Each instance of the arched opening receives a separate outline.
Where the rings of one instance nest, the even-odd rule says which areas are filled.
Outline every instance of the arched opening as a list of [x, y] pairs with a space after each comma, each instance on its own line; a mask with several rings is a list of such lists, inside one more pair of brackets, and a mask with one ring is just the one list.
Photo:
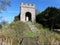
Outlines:
[[25, 19], [27, 21], [31, 21], [31, 13], [30, 12], [26, 12]]

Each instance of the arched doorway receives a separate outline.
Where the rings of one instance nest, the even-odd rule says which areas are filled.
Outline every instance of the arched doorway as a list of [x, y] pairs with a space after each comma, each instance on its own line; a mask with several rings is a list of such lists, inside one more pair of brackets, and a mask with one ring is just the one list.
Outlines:
[[26, 12], [25, 19], [27, 21], [31, 21], [31, 13], [30, 12]]

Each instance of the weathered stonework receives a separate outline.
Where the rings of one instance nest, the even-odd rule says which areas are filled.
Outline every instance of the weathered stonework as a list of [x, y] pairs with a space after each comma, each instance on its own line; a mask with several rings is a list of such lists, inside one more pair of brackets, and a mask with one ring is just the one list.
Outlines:
[[[29, 12], [30, 14], [27, 15], [28, 18], [30, 18], [29, 21], [32, 21], [33, 22], [35, 21], [35, 5], [32, 5], [32, 4], [24, 4], [24, 3], [21, 3], [21, 6], [20, 7], [21, 7], [20, 12], [22, 14], [20, 15], [20, 21], [26, 22], [26, 13], [28, 13]], [[31, 14], [31, 16], [30, 17], [28, 17], [28, 15], [30, 15]], [[27, 19], [28, 20], [28, 19]]]

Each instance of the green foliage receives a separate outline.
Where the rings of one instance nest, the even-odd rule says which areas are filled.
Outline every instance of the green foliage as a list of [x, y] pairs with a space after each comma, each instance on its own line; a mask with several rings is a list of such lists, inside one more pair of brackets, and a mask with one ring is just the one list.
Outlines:
[[20, 13], [19, 15], [14, 17], [14, 20], [15, 22], [20, 20]]
[[43, 26], [48, 27], [51, 29], [52, 27], [52, 29], [56, 28], [60, 28], [59, 24], [60, 26], [60, 9], [58, 9], [54, 7], [48, 7], [46, 10], [41, 13], [39, 13], [36, 17], [36, 21], [39, 23], [43, 24]]
[[2, 26], [0, 23], [0, 28], [1, 30]]

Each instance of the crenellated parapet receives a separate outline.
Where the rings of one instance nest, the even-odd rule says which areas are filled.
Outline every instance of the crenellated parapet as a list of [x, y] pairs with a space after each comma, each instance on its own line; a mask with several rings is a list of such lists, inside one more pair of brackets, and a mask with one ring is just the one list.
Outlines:
[[21, 7], [22, 7], [26, 8], [25, 7], [31, 8], [35, 8], [35, 5], [33, 4], [21, 3]]

